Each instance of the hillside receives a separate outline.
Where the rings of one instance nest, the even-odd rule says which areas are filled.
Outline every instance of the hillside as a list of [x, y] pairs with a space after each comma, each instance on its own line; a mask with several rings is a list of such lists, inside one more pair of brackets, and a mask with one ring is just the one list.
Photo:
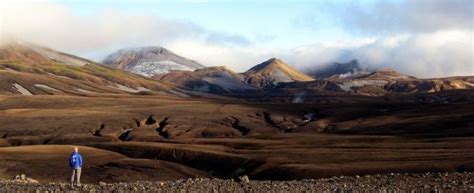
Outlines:
[[121, 70], [103, 66], [89, 60], [50, 49], [34, 45], [18, 43], [11, 43], [0, 48], [0, 94], [11, 94], [34, 95], [42, 94], [67, 95], [123, 94], [146, 93], [163, 93], [174, 94], [179, 93], [178, 89], [168, 84], [148, 79], [141, 76], [126, 72]]

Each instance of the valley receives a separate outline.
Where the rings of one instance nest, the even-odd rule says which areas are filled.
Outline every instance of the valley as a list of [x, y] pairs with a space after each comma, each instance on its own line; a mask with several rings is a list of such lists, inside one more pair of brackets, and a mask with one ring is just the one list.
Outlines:
[[[187, 178], [209, 178], [236, 179], [242, 175], [254, 180], [294, 180], [394, 173], [457, 172], [471, 172], [474, 168], [474, 129], [474, 101], [473, 78], [469, 76], [426, 79], [419, 79], [386, 68], [364, 73], [353, 61], [347, 66], [341, 63], [334, 69], [325, 71], [324, 78], [310, 76], [275, 58], [269, 59], [242, 73], [235, 72], [225, 67], [194, 66], [196, 70], [170, 69], [165, 73], [158, 71], [167, 59], [198, 65], [161, 47], [150, 47], [120, 50], [107, 59], [120, 59], [119, 63], [106, 65], [44, 47], [20, 43], [15, 43], [0, 48], [0, 169], [0, 178], [10, 179], [19, 174], [23, 174], [43, 182], [63, 182], [68, 171], [67, 158], [73, 146], [79, 146], [86, 162], [83, 177], [84, 183], [171, 180]], [[137, 72], [144, 65], [153, 65], [153, 70]], [[328, 72], [340, 73], [327, 76]]]
[[[3, 164], [0, 176], [10, 178], [19, 173], [26, 173], [34, 178], [46, 181], [62, 181], [64, 173], [49, 172], [52, 168], [66, 172], [64, 161], [72, 144], [83, 146], [85, 159], [91, 162], [85, 167], [84, 180], [91, 183], [102, 181], [166, 180], [193, 177], [212, 177], [231, 178], [246, 174], [252, 179], [288, 180], [327, 177], [343, 175], [358, 175], [383, 173], [472, 171], [474, 154], [472, 150], [474, 132], [472, 132], [474, 114], [472, 101], [458, 101], [450, 104], [436, 103], [401, 102], [372, 98], [354, 102], [350, 96], [340, 97], [326, 97], [327, 103], [292, 104], [276, 102], [250, 102], [218, 99], [193, 99], [169, 96], [140, 96], [118, 95], [79, 97], [75, 96], [42, 95], [38, 96], [0, 96], [0, 145], [0, 158]], [[136, 171], [126, 176], [116, 176], [117, 172], [125, 172], [130, 170]], [[103, 154], [107, 159], [102, 158], [96, 154]], [[117, 159], [108, 159], [116, 155]], [[38, 164], [42, 167], [32, 167]]]

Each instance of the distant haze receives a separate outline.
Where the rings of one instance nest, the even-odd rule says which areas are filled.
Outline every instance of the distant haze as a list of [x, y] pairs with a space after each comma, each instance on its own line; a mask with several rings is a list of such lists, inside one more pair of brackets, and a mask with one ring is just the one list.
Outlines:
[[0, 2], [0, 45], [11, 39], [31, 42], [99, 61], [109, 53], [124, 47], [151, 46], [162, 46], [180, 55], [208, 66], [224, 65], [236, 71], [243, 71], [272, 57], [276, 57], [301, 70], [312, 70], [333, 62], [348, 62], [353, 59], [357, 59], [361, 65], [373, 68], [389, 67], [407, 74], [419, 77], [433, 77], [463, 75], [474, 75], [474, 0], [435, 0], [345, 1], [241, 1], [152, 1], [128, 1], [124, 0], [80, 1], [7, 0]]

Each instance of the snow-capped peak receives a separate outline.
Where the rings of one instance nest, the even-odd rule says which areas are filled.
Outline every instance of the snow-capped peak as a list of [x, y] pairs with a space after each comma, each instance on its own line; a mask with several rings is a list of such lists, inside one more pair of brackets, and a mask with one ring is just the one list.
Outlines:
[[149, 47], [128, 48], [122, 49], [115, 52], [107, 56], [103, 61], [104, 64], [110, 65], [115, 67], [133, 72], [139, 74], [150, 77], [157, 74], [167, 73], [174, 70], [187, 70], [192, 71], [197, 69], [204, 68], [204, 66], [193, 60], [191, 60], [175, 54], [169, 50], [165, 48], [157, 46], [147, 46]]

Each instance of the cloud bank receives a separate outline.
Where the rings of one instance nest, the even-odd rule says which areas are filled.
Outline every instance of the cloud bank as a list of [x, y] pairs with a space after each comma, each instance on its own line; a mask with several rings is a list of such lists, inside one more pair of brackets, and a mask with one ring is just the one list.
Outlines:
[[371, 68], [391, 68], [412, 75], [425, 78], [434, 77], [462, 75], [474, 75], [474, 66], [473, 31], [439, 31], [434, 33], [426, 33], [414, 35], [402, 35], [388, 36], [380, 38], [356, 40], [348, 41], [326, 43], [301, 47], [294, 50], [287, 56], [290, 62], [300, 64], [321, 64], [319, 65], [300, 65], [300, 69], [309, 71], [324, 65], [335, 61], [346, 62], [356, 58], [363, 66]]

